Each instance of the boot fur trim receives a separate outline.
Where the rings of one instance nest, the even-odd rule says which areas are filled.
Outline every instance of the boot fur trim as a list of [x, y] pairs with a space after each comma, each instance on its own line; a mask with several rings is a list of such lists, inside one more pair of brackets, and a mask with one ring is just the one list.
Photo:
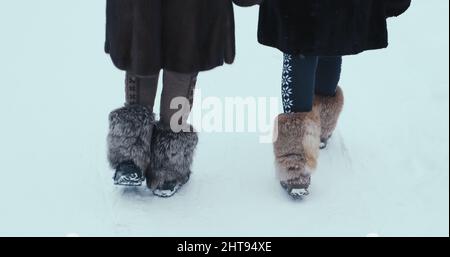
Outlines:
[[[198, 136], [196, 132], [182, 132], [176, 133], [160, 124], [157, 124], [153, 134], [151, 152], [151, 163], [146, 173], [148, 186], [149, 188], [154, 190], [161, 186], [164, 182], [175, 181], [179, 182], [181, 185], [187, 182], [191, 173], [191, 168], [196, 147], [198, 143]], [[195, 131], [192, 127], [190, 131]]]
[[343, 109], [344, 103], [344, 97], [342, 89], [338, 86], [335, 96], [324, 96], [316, 95], [314, 102], [314, 108], [316, 108], [320, 114], [321, 126], [321, 141], [324, 142], [328, 140], [331, 136], [335, 129], [337, 125], [339, 117]]
[[134, 105], [118, 108], [109, 115], [109, 132], [107, 140], [108, 146], [108, 159], [110, 164], [113, 169], [116, 169], [119, 164], [126, 161], [133, 161], [142, 171], [146, 170], [150, 162], [150, 150], [151, 140], [154, 122], [154, 116], [146, 107]]
[[282, 182], [289, 183], [296, 181], [300, 182], [304, 180], [309, 180], [309, 177], [313, 172], [316, 169], [320, 143], [320, 122], [317, 112], [311, 112], [307, 113], [300, 113], [282, 114], [277, 117], [277, 129], [275, 130], [278, 135], [274, 144], [274, 152], [276, 160], [276, 165], [278, 176]]

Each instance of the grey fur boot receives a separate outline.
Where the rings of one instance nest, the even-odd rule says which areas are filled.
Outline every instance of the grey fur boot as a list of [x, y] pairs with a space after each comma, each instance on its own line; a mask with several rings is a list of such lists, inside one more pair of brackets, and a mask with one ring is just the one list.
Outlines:
[[344, 103], [344, 97], [342, 89], [338, 86], [335, 96], [324, 96], [316, 95], [314, 102], [314, 108], [318, 109], [320, 114], [321, 126], [321, 144], [320, 148], [323, 149], [327, 147], [328, 141], [331, 137], [337, 125], [339, 117], [343, 109]]
[[150, 149], [152, 134], [154, 123], [154, 115], [145, 107], [137, 105], [130, 105], [118, 109], [112, 112], [109, 117], [109, 133], [107, 138], [108, 146], [108, 159], [111, 166], [116, 172], [114, 178], [115, 185], [132, 186], [140, 186], [144, 180], [143, 170], [145, 172], [150, 162]]
[[275, 132], [276, 140], [274, 144], [274, 151], [276, 162], [276, 168], [281, 185], [292, 197], [296, 199], [301, 198], [309, 194], [308, 190], [311, 180], [311, 175], [316, 168], [317, 164], [317, 159], [319, 154], [320, 138], [320, 122], [318, 113], [315, 111], [307, 113], [298, 113], [282, 114], [278, 116], [276, 128]]
[[[183, 132], [175, 133], [169, 128], [163, 126], [162, 124], [158, 123], [154, 129], [151, 150], [151, 162], [146, 172], [147, 186], [152, 190], [155, 195], [162, 197], [170, 197], [173, 195], [189, 180], [191, 172], [191, 167], [195, 150], [198, 142], [198, 137], [196, 132]], [[190, 131], [194, 131], [192, 127]]]

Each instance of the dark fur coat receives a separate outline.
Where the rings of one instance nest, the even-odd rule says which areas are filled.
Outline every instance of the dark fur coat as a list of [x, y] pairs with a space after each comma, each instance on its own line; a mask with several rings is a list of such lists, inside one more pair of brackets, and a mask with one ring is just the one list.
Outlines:
[[109, 53], [116, 67], [138, 75], [152, 75], [164, 69], [182, 73], [189, 73], [208, 70], [226, 63], [232, 63], [235, 56], [235, 47], [233, 2], [242, 6], [249, 6], [255, 4], [259, 0], [107, 0], [107, 15], [105, 52]]
[[259, 32], [258, 37], [261, 44], [277, 48], [285, 53], [321, 56], [336, 56], [356, 54], [367, 50], [385, 48], [388, 44], [388, 36], [386, 19], [393, 16], [397, 16], [406, 11], [411, 4], [411, 0], [263, 0], [260, 10]]

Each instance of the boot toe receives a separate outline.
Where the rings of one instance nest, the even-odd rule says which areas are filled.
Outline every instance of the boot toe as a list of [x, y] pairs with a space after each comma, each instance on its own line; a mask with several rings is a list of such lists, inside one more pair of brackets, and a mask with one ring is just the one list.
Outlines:
[[311, 177], [309, 176], [303, 176], [297, 179], [285, 182], [281, 182], [281, 185], [286, 192], [294, 199], [302, 199], [310, 194], [308, 190], [311, 182]]
[[310, 195], [308, 189], [304, 188], [293, 188], [289, 193], [290, 196], [295, 199], [303, 199], [303, 197]]
[[159, 197], [167, 198], [172, 196], [181, 188], [182, 184], [176, 181], [166, 181], [159, 187], [154, 190], [153, 189], [153, 194]]
[[141, 186], [144, 179], [143, 175], [140, 169], [132, 162], [124, 162], [117, 167], [116, 172], [113, 179], [114, 179], [114, 183], [115, 185], [124, 186]]

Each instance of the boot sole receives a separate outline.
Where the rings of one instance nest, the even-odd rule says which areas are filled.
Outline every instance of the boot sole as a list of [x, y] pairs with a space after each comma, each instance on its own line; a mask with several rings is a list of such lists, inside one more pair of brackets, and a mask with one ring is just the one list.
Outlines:
[[143, 184], [143, 180], [137, 174], [134, 174], [130, 175], [123, 175], [118, 177], [114, 179], [114, 184], [118, 186], [125, 186], [129, 187], [134, 186], [132, 187], [140, 186]]
[[171, 197], [177, 193], [182, 186], [181, 184], [176, 186], [171, 190], [163, 190], [157, 189], [153, 191], [153, 194], [156, 196], [163, 198], [167, 198]]
[[310, 194], [308, 190], [306, 189], [292, 189], [289, 193], [289, 194], [292, 198], [296, 200], [300, 200], [309, 195]]

